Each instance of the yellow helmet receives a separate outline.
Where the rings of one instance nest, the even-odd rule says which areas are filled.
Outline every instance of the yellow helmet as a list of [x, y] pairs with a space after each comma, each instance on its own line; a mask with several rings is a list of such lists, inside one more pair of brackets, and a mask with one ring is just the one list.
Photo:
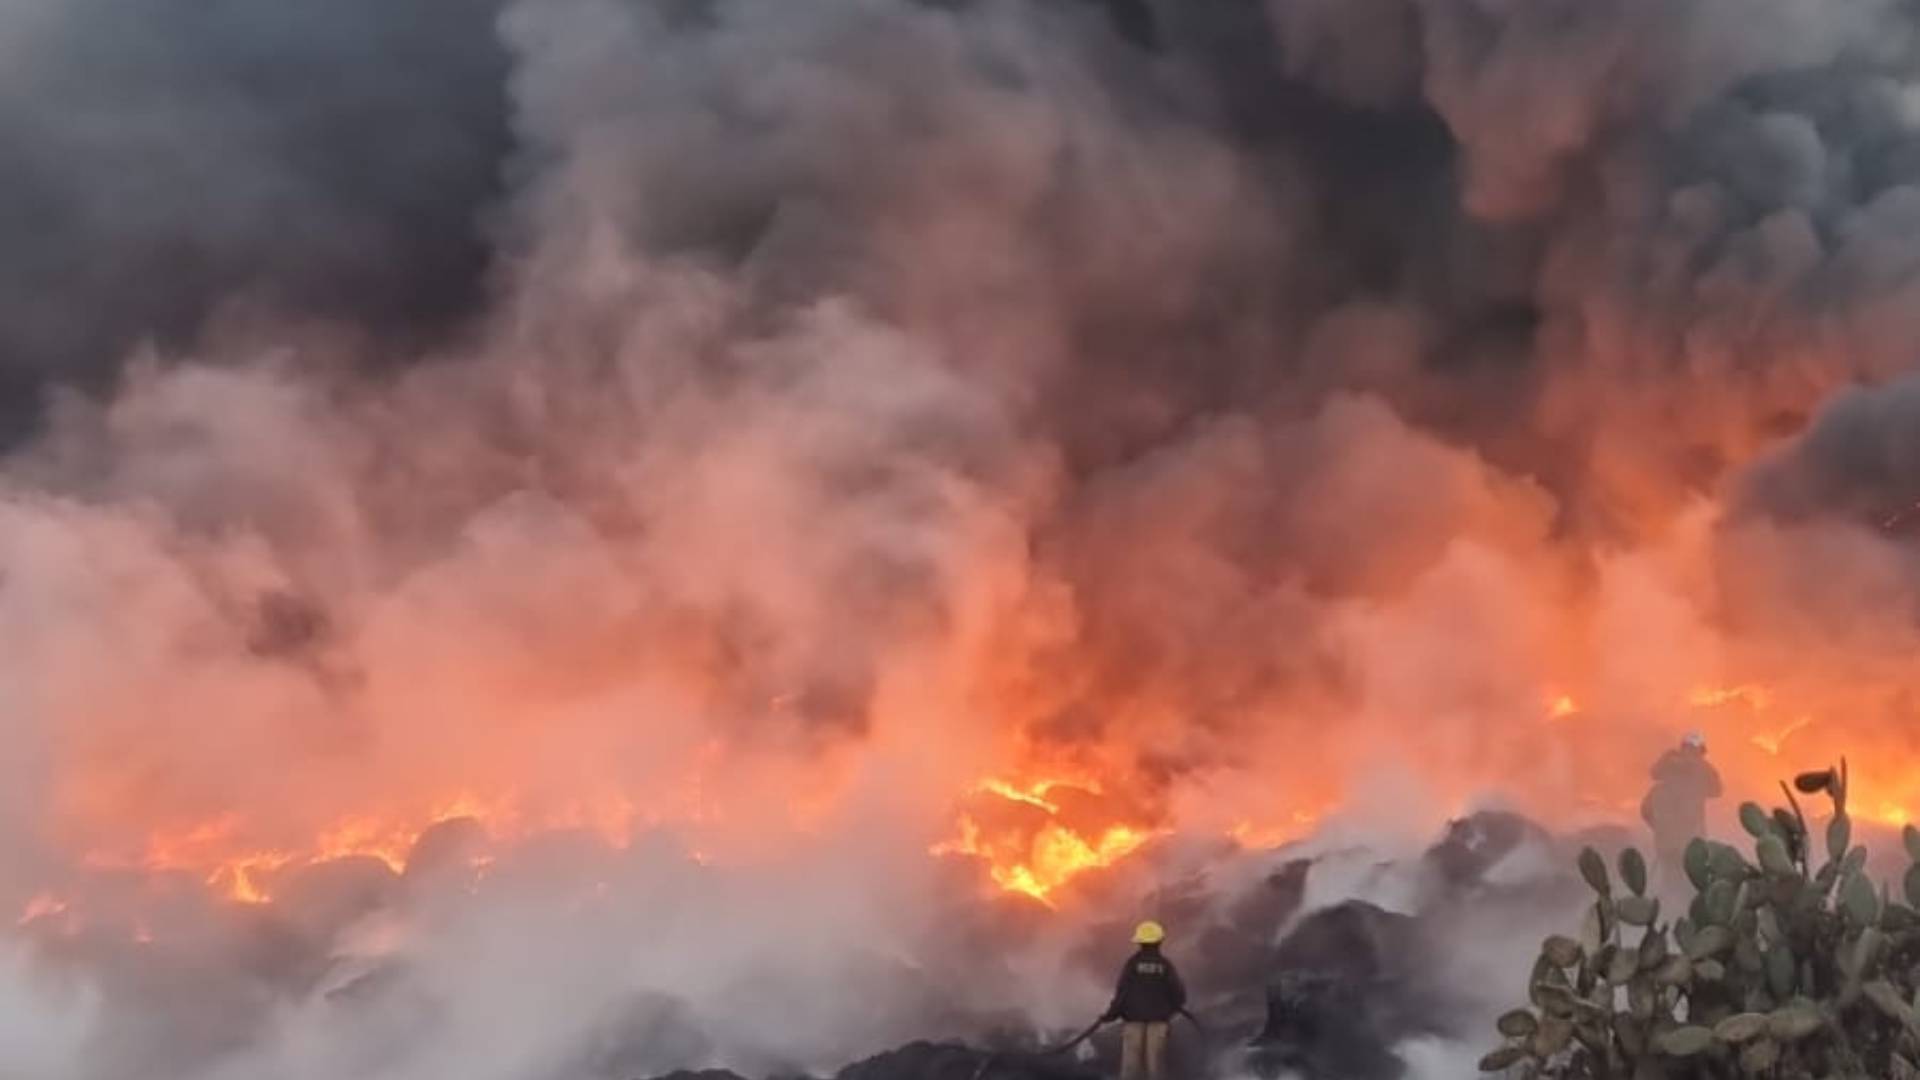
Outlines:
[[1164, 941], [1166, 935], [1163, 926], [1157, 922], [1149, 920], [1139, 924], [1134, 932], [1133, 939], [1134, 943], [1143, 945], [1158, 944]]

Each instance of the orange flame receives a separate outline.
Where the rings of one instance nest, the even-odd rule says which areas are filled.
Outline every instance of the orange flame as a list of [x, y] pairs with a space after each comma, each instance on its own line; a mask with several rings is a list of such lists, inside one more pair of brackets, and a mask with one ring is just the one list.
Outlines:
[[1741, 685], [1729, 687], [1698, 687], [1689, 694], [1688, 704], [1696, 708], [1712, 708], [1736, 704], [1748, 706], [1756, 711], [1765, 711], [1773, 703], [1774, 695], [1767, 687], [1755, 685]]
[[83, 857], [82, 864], [95, 869], [185, 873], [200, 878], [217, 897], [253, 906], [272, 902], [276, 878], [285, 871], [351, 857], [375, 858], [397, 874], [403, 871], [415, 842], [431, 827], [455, 819], [473, 819], [497, 836], [512, 838], [547, 829], [587, 829], [599, 833], [616, 846], [623, 846], [632, 827], [645, 817], [625, 799], [582, 800], [535, 818], [523, 813], [509, 798], [489, 802], [467, 792], [435, 802], [426, 814], [381, 816], [366, 814], [345, 817], [324, 828], [310, 843], [286, 848], [252, 848], [240, 841], [244, 823], [233, 814], [171, 830], [154, 830], [137, 856], [100, 850]]
[[[345, 857], [369, 857], [400, 873], [420, 836], [438, 822], [472, 818], [495, 841], [508, 841], [552, 829], [588, 829], [621, 848], [640, 826], [720, 821], [728, 815], [711, 801], [707, 777], [736, 767], [716, 743], [680, 772], [680, 781], [648, 803], [604, 791], [533, 809], [512, 793], [457, 791], [321, 820], [307, 835], [270, 832], [236, 812], [127, 835], [121, 846], [96, 848], [80, 860], [89, 868], [186, 874], [226, 901], [254, 905], [272, 903], [283, 880], [305, 867]], [[1142, 803], [1124, 784], [1125, 770], [1047, 760], [1023, 747], [961, 795], [944, 836], [927, 850], [978, 860], [983, 884], [1051, 906], [1066, 905], [1074, 882], [1134, 856], [1157, 837], [1197, 822]], [[1920, 769], [1897, 768], [1911, 747], [1832, 745], [1818, 718], [1831, 703], [1796, 686], [1747, 683], [1728, 686], [1705, 685], [1676, 696], [1662, 722], [1676, 729], [1697, 721], [1712, 737], [1712, 756], [1727, 782], [1727, 807], [1742, 798], [1768, 798], [1783, 768], [1782, 756], [1816, 755], [1809, 768], [1843, 752], [1855, 755], [1855, 811], [1862, 819], [1901, 826], [1914, 818], [1908, 808], [1920, 800]], [[1289, 790], [1296, 800], [1269, 812], [1221, 802], [1204, 806], [1206, 827], [1247, 849], [1273, 848], [1305, 836], [1343, 801], [1336, 782], [1302, 773], [1279, 772], [1260, 790]], [[1646, 740], [1607, 743], [1599, 755], [1572, 755], [1587, 771], [1557, 797], [1565, 813], [1630, 820], [1646, 783]], [[1513, 738], [1584, 750], [1593, 732], [1609, 730], [1605, 703], [1590, 713], [1589, 688], [1571, 681], [1542, 683], [1531, 695], [1533, 714], [1554, 721], [1583, 717], [1579, 724], [1551, 722], [1517, 729]], [[776, 820], [795, 828], [826, 819], [835, 801], [831, 783], [821, 787], [817, 772], [807, 779], [781, 774], [774, 785], [731, 782], [710, 787], [755, 793], [751, 828]], [[724, 838], [689, 834], [693, 859], [706, 864], [738, 857]], [[29, 903], [22, 922], [66, 913], [49, 895]], [[1431, 793], [1439, 805], [1459, 794], [1444, 790]], [[480, 856], [474, 870], [484, 872], [489, 856]]]
[[[1133, 853], [1159, 833], [1142, 823], [1090, 820], [1106, 815], [1068, 814], [1061, 801], [1049, 797], [1058, 789], [1084, 797], [1101, 795], [1098, 782], [1046, 779], [1024, 785], [998, 778], [981, 780], [974, 794], [1000, 801], [1000, 807], [989, 804], [961, 814], [955, 837], [931, 848], [935, 855], [958, 854], [984, 860], [989, 878], [1000, 888], [1054, 906], [1056, 892], [1073, 879], [1090, 870], [1112, 865]], [[1016, 814], [993, 813], [1012, 809]], [[982, 820], [996, 818], [990, 825]]]
[[1293, 812], [1286, 823], [1275, 825], [1261, 825], [1249, 820], [1238, 821], [1228, 831], [1228, 835], [1241, 847], [1249, 850], [1272, 849], [1300, 839], [1312, 831], [1322, 819], [1323, 815], [1317, 812], [1301, 810]]

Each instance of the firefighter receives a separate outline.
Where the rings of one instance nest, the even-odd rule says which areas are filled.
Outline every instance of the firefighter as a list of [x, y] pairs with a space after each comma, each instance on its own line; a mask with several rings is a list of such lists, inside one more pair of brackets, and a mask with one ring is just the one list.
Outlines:
[[1139, 947], [1123, 968], [1110, 1006], [1101, 1019], [1105, 1021], [1123, 1021], [1121, 1080], [1162, 1080], [1166, 1075], [1166, 1046], [1171, 1020], [1185, 1009], [1186, 997], [1185, 987], [1171, 962], [1162, 953], [1165, 931], [1158, 922], [1146, 921], [1138, 925], [1132, 940]]
[[1718, 771], [1706, 759], [1707, 750], [1704, 737], [1697, 731], [1687, 733], [1679, 746], [1663, 754], [1651, 769], [1652, 787], [1641, 804], [1641, 816], [1652, 831], [1658, 864], [1670, 873], [1681, 865], [1685, 848], [1693, 838], [1706, 835], [1705, 813], [1707, 802], [1723, 793]]

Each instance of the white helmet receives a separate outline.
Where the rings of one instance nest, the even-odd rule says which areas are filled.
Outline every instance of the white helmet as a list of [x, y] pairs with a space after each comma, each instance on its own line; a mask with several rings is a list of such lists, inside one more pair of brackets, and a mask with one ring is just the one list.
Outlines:
[[1697, 730], [1686, 732], [1681, 741], [1682, 746], [1692, 749], [1701, 750], [1706, 750], [1706, 741], [1703, 734]]

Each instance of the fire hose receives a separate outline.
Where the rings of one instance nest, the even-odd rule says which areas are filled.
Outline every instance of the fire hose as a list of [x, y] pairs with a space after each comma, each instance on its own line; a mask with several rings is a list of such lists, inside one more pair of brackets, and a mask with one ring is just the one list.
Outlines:
[[[1029, 1053], [1036, 1057], [1046, 1057], [1068, 1052], [1087, 1040], [1110, 1020], [1103, 1015], [1067, 1041]], [[985, 1055], [970, 1080], [980, 1080], [994, 1063], [1007, 1055], [1002, 1052], [992, 1052]], [[1204, 1039], [1208, 1029], [1186, 1008], [1182, 1007], [1177, 1014], [1187, 1020]]]

